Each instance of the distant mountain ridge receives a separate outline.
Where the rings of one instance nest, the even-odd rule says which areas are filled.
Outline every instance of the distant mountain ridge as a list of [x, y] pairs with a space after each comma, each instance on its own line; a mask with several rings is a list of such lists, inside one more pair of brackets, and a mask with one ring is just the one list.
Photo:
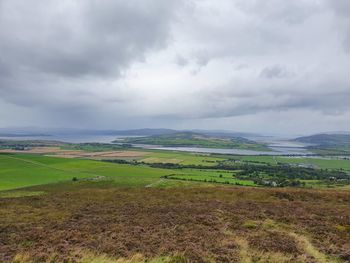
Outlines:
[[151, 128], [133, 129], [121, 130], [107, 129], [103, 130], [83, 129], [57, 128], [36, 128], [30, 127], [28, 128], [0, 128], [0, 135], [5, 137], [10, 136], [38, 136], [61, 135], [90, 135], [123, 136], [145, 136], [162, 135], [166, 135], [173, 134], [181, 132], [191, 132], [216, 137], [225, 138], [246, 137], [250, 137], [258, 135], [251, 133], [236, 132], [221, 130], [205, 130], [195, 129], [191, 130], [187, 129], [183, 130], [179, 130], [163, 128]]
[[320, 146], [346, 146], [350, 145], [350, 134], [343, 133], [335, 134], [321, 133], [323, 134], [315, 134], [315, 135], [299, 137], [293, 140], [299, 142], [312, 144]]

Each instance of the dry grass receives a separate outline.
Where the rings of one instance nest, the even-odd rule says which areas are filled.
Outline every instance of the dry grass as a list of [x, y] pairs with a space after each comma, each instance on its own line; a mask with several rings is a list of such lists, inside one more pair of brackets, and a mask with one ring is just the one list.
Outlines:
[[[142, 254], [136, 254], [129, 258], [118, 258], [118, 259], [107, 256], [109, 255], [103, 254], [97, 255], [88, 251], [81, 251], [76, 253], [76, 258], [73, 258], [66, 262], [87, 263], [147, 263], [181, 263], [186, 261], [181, 255], [177, 255], [169, 257], [158, 257], [150, 259], [145, 258]], [[12, 263], [37, 263], [29, 254], [24, 253], [22, 254], [17, 254], [14, 258]], [[45, 260], [45, 263], [55, 263], [58, 257], [56, 253], [49, 258]]]
[[0, 150], [0, 153], [15, 153], [40, 154], [44, 154], [48, 156], [52, 156], [66, 158], [93, 158], [97, 159], [116, 158], [121, 158], [142, 157], [148, 154], [147, 152], [135, 151], [108, 151], [90, 152], [79, 150], [65, 150], [58, 147], [34, 147], [27, 150], [22, 150], [6, 149]]
[[216, 187], [207, 188], [165, 189], [143, 188], [123, 189], [110, 187], [96, 188], [92, 182], [84, 186], [55, 188], [38, 187], [32, 191], [47, 191], [46, 195], [38, 196], [0, 199], [0, 262], [35, 260], [39, 262], [83, 262], [85, 256], [76, 251], [90, 251], [97, 261], [108, 263], [118, 260], [130, 260], [136, 255], [142, 255], [142, 260], [176, 260], [174, 262], [320, 262], [330, 262], [337, 259], [342, 263], [350, 258], [350, 232], [335, 226], [347, 226], [350, 221], [350, 192], [304, 190], [240, 188]]

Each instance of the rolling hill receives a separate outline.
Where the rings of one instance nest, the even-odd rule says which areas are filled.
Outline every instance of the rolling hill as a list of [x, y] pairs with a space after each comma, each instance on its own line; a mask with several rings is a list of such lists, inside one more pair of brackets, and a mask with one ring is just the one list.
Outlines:
[[307, 148], [313, 152], [316, 153], [325, 155], [329, 154], [336, 155], [341, 154], [350, 155], [350, 134], [342, 133], [336, 134], [317, 134], [309, 136], [301, 137], [295, 139], [294, 141], [310, 144]]
[[308, 143], [320, 146], [339, 146], [350, 145], [350, 134], [316, 134], [314, 135], [296, 138], [295, 141], [301, 142], [304, 143]]
[[270, 150], [265, 145], [257, 143], [253, 141], [240, 137], [216, 137], [194, 132], [178, 132], [176, 133], [170, 134], [154, 135], [146, 137], [128, 138], [123, 139], [114, 141], [116, 143], [125, 143], [136, 144], [157, 145], [171, 147], [194, 147], [217, 148], [232, 148], [256, 150]]

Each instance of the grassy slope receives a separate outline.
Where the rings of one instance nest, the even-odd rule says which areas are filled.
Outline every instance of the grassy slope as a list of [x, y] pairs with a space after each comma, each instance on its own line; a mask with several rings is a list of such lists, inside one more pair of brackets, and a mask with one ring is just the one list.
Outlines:
[[[196, 176], [197, 179], [209, 179], [211, 176], [217, 178], [218, 182], [222, 180], [218, 176], [222, 173], [230, 174], [230, 182], [233, 183], [232, 172], [212, 170], [205, 171], [192, 169], [174, 170], [168, 170], [143, 166], [136, 166], [110, 163], [88, 160], [48, 157], [40, 155], [20, 154], [12, 155], [0, 155], [0, 164], [2, 168], [0, 172], [0, 190], [6, 190], [31, 186], [71, 181], [73, 177], [80, 179], [95, 178], [99, 176], [107, 177], [106, 179], [112, 180], [114, 185], [121, 186], [130, 187], [152, 185], [156, 185], [160, 187], [166, 187], [160, 178], [162, 176], [172, 174], [178, 174], [185, 175], [189, 178]], [[198, 158], [204, 158], [212, 161], [218, 159], [204, 156], [188, 156], [183, 163], [194, 164], [201, 164], [203, 160]], [[183, 182], [174, 183], [169, 181], [167, 184], [175, 185], [178, 184], [182, 186]], [[169, 158], [168, 154], [161, 155], [157, 158]], [[249, 182], [244, 185], [251, 185]], [[179, 155], [178, 158], [184, 158]]]
[[60, 169], [54, 169], [50, 167], [46, 164], [29, 159], [24, 158], [21, 156], [17, 156], [0, 155], [0, 180], [1, 178], [0, 190], [24, 187], [34, 185], [51, 183], [68, 180], [72, 179], [73, 176], [80, 178], [89, 176], [86, 174], [80, 173], [76, 173], [72, 174]]
[[256, 143], [242, 138], [235, 138], [231, 139], [225, 138], [217, 138], [206, 136], [199, 134], [186, 132], [167, 135], [161, 135], [145, 137], [129, 138], [124, 139], [122, 142], [134, 144], [162, 145], [163, 146], [173, 147], [180, 146], [212, 148], [235, 148], [240, 149], [263, 150], [268, 150], [270, 149], [261, 144]]
[[68, 159], [25, 154], [21, 155], [0, 155], [0, 178], [1, 182], [0, 186], [0, 190], [19, 188], [29, 186], [69, 181], [74, 177], [78, 178], [94, 178], [98, 176], [103, 176], [114, 181], [120, 186], [143, 186], [152, 183], [157, 180], [163, 175], [169, 174], [169, 170], [158, 169], [142, 166], [134, 166], [119, 164], [114, 164], [95, 161], [74, 159]]
[[[160, 177], [171, 174], [181, 175], [184, 178], [196, 180], [198, 179], [208, 181], [212, 178], [219, 182], [224, 182], [228, 180], [231, 184], [236, 182], [232, 175], [226, 172], [214, 170], [207, 171], [192, 169], [174, 170], [154, 168], [142, 165], [138, 166], [102, 162], [89, 160], [48, 157], [40, 155], [23, 154], [5, 155], [0, 153], [0, 190], [5, 190], [37, 185], [71, 181], [74, 176], [79, 179], [94, 178], [101, 176], [108, 180], [112, 180], [114, 185], [130, 187], [152, 185], [164, 185]], [[292, 163], [313, 164], [320, 168], [335, 169], [342, 168], [350, 172], [350, 160], [333, 160], [310, 158], [295, 158], [260, 156], [246, 156], [244, 157], [234, 157], [243, 161], [258, 162], [265, 162], [273, 165], [277, 162], [282, 163]], [[144, 160], [152, 162], [167, 162], [170, 160], [179, 160], [181, 164], [188, 164], [215, 165], [220, 158], [193, 154], [187, 154], [171, 152], [153, 152]], [[251, 182], [239, 182], [245, 185], [252, 185]], [[219, 178], [221, 173], [226, 176]], [[229, 174], [230, 179], [224, 178]]]
[[310, 146], [309, 149], [313, 152], [325, 155], [330, 154], [349, 154], [350, 152], [350, 135], [348, 134], [317, 134], [315, 135], [309, 136], [296, 138], [295, 141], [314, 144], [314, 146]]
[[317, 146], [309, 147], [309, 150], [314, 153], [316, 153], [322, 155], [349, 155], [350, 153], [350, 145], [341, 146], [337, 145], [339, 146]]
[[318, 134], [314, 135], [296, 138], [295, 141], [306, 143], [310, 143], [325, 146], [331, 146], [340, 145], [338, 146], [346, 145], [350, 145], [350, 135], [348, 134]]

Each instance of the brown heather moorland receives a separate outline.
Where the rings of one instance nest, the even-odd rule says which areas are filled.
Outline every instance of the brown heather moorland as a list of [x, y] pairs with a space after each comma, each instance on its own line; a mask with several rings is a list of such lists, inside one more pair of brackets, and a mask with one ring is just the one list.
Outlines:
[[[166, 189], [144, 188], [117, 188], [101, 183], [86, 182], [75, 185], [41, 186], [30, 189], [45, 191], [46, 194], [37, 196], [0, 199], [0, 262], [168, 262], [347, 262], [350, 258], [350, 192], [329, 190], [281, 189], [249, 188], [245, 187], [173, 188]], [[94, 259], [87, 259], [88, 255], [97, 255]]]

